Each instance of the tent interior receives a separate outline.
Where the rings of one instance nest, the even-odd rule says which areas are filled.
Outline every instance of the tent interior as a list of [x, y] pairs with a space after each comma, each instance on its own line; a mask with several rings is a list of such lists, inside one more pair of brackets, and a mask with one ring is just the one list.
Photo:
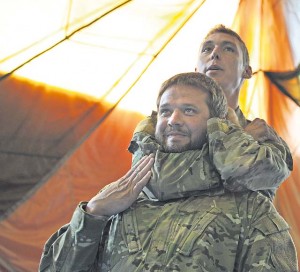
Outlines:
[[69, 222], [73, 212], [80, 201], [88, 200], [107, 184], [119, 178], [131, 167], [131, 156], [127, 149], [134, 129], [138, 122], [155, 110], [155, 100], [160, 84], [169, 77], [181, 72], [194, 71], [199, 45], [209, 29], [218, 24], [230, 27], [239, 33], [249, 49], [250, 61], [254, 74], [244, 85], [240, 97], [240, 106], [248, 119], [252, 120], [257, 117], [265, 119], [290, 146], [294, 162], [294, 168], [290, 176], [278, 189], [274, 203], [279, 212], [291, 227], [291, 233], [298, 252], [300, 252], [300, 137], [300, 2], [296, 0], [163, 0], [101, 0], [50, 0], [40, 1], [2, 0], [0, 12], [0, 129], [0, 271], [37, 271], [44, 243], [59, 227]]

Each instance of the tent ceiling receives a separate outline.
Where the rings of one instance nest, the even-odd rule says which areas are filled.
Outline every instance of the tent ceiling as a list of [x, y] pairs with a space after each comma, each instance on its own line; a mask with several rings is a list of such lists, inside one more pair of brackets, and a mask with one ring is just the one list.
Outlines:
[[[173, 37], [180, 34], [183, 26], [193, 22], [195, 26], [193, 30], [180, 35], [186, 35], [183, 42], [176, 41], [177, 45], [171, 49], [173, 56], [169, 54], [163, 68], [157, 67], [159, 75], [142, 83], [145, 87], [150, 83], [155, 87], [154, 96], [160, 83], [170, 75], [180, 71], [193, 70], [198, 46], [203, 33], [209, 28], [221, 21], [230, 26], [239, 1], [231, 0], [226, 2], [218, 0], [208, 1], [179, 0], [117, 1], [82, 1], [54, 1], [45, 5], [40, 2], [32, 0], [25, 3], [21, 1], [11, 1], [7, 4], [7, 9], [1, 9], [0, 17], [5, 27], [0, 29], [0, 34], [7, 42], [0, 54], [0, 71], [6, 73], [16, 70], [13, 74], [69, 90], [84, 93], [98, 99], [106, 98], [110, 102], [116, 102], [134, 85], [136, 81], [155, 61], [158, 54], [162, 54], [164, 48], [168, 46]], [[15, 13], [14, 20], [6, 18], [7, 10]], [[195, 12], [202, 13], [195, 22], [190, 19]], [[215, 12], [214, 18], [208, 11], [216, 6], [220, 7]], [[187, 67], [179, 63], [184, 57]], [[144, 113], [149, 112], [149, 107], [143, 108]], [[55, 46], [42, 54], [50, 46]], [[186, 56], [182, 56], [181, 52], [186, 52]], [[13, 11], [18, 4], [18, 10]], [[127, 108], [133, 108], [131, 103]], [[29, 60], [28, 64], [21, 66]], [[173, 67], [178, 67], [175, 72]], [[40, 54], [38, 58], [33, 57]]]

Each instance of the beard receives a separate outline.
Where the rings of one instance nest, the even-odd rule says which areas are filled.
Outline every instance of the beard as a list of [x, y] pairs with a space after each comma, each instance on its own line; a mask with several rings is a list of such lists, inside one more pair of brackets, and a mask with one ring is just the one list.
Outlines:
[[193, 141], [192, 140], [190, 136], [190, 141], [185, 144], [179, 143], [181, 142], [175, 143], [177, 142], [168, 143], [167, 141], [167, 137], [166, 133], [161, 133], [157, 131], [155, 133], [155, 138], [162, 148], [164, 152], [169, 153], [179, 153], [184, 152], [190, 150], [197, 150], [201, 149], [206, 140], [206, 134], [204, 135], [199, 135], [199, 137]]
[[174, 143], [172, 145], [168, 145], [166, 144], [160, 143], [164, 151], [164, 152], [169, 153], [179, 153], [189, 150], [195, 149], [197, 148], [193, 148], [191, 144], [189, 143], [185, 145], [182, 145]]

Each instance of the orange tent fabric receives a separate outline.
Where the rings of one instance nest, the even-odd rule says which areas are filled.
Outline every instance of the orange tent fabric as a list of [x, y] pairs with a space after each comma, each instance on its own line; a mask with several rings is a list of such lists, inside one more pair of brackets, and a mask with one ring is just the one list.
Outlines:
[[[300, 131], [300, 113], [299, 102], [300, 92], [299, 69], [299, 55], [295, 50], [295, 42], [293, 38], [296, 26], [287, 21], [299, 20], [300, 5], [294, 1], [277, 1], [273, 0], [267, 1], [253, 0], [255, 1], [241, 1], [234, 22], [234, 27], [240, 34], [249, 49], [250, 57], [253, 69], [255, 73], [250, 84], [245, 85], [241, 99], [244, 111], [253, 118], [254, 116], [264, 118], [279, 134], [288, 144], [292, 152], [294, 163], [294, 168], [291, 175], [278, 190], [275, 201], [276, 206], [279, 212], [291, 226], [291, 232], [298, 252], [300, 252], [300, 219], [299, 215], [300, 205], [300, 174], [299, 170], [300, 160], [300, 143], [299, 139]], [[255, 18], [255, 20], [245, 20], [245, 18]], [[294, 15], [290, 12], [294, 10]]]
[[[21, 132], [16, 133], [14, 127], [10, 137], [14, 147], [18, 147], [14, 142], [26, 141], [17, 152], [5, 151], [5, 142], [1, 149], [1, 161], [2, 175], [6, 174], [9, 187], [2, 183], [1, 198], [1, 207], [3, 207], [0, 238], [1, 242], [0, 250], [1, 254], [0, 263], [0, 271], [36, 271], [42, 247], [48, 236], [62, 225], [66, 223], [74, 208], [80, 201], [89, 199], [106, 184], [122, 176], [130, 167], [130, 154], [126, 150], [136, 123], [143, 117], [139, 114], [117, 109], [108, 112], [109, 105], [102, 105], [98, 102], [88, 100], [78, 96], [67, 95], [53, 89], [49, 92], [42, 87], [18, 80], [8, 80], [5, 88], [14, 99], [5, 101], [5, 106], [10, 109], [10, 119]], [[24, 135], [35, 138], [32, 143], [29, 138], [23, 140]], [[20, 102], [24, 107], [16, 106], [16, 100]], [[19, 135], [22, 139], [15, 139], [13, 135]], [[38, 108], [31, 105], [38, 102]], [[17, 123], [17, 119], [21, 119], [22, 124]], [[22, 95], [18, 87], [22, 86]], [[24, 117], [28, 120], [24, 125]], [[14, 180], [17, 184], [13, 186]], [[80, 144], [80, 148], [75, 148]]]

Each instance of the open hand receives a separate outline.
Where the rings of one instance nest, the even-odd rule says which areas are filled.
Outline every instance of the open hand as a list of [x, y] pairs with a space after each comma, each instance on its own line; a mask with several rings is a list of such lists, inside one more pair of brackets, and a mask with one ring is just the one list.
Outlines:
[[86, 212], [94, 215], [101, 216], [110, 216], [116, 214], [125, 210], [130, 207], [149, 180], [151, 176], [151, 168], [154, 162], [154, 158], [153, 153], [149, 155], [145, 156], [121, 178], [105, 187], [95, 196], [89, 201], [86, 207]]

